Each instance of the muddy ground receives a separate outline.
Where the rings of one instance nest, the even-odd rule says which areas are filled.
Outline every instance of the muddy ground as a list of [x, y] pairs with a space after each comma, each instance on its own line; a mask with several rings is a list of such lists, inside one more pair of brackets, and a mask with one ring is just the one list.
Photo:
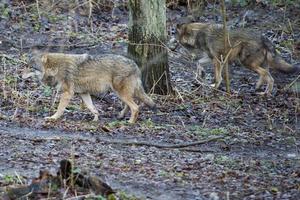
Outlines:
[[[131, 125], [116, 119], [118, 113], [121, 109], [121, 104], [115, 95], [111, 93], [94, 96], [94, 102], [100, 113], [100, 122], [91, 122], [92, 116], [87, 109], [81, 106], [79, 98], [74, 99], [61, 120], [55, 122], [46, 122], [43, 117], [51, 115], [57, 106], [55, 91], [38, 83], [35, 79], [22, 80], [21, 75], [29, 56], [31, 46], [38, 45], [41, 50], [93, 54], [107, 52], [126, 54], [128, 10], [121, 4], [112, 10], [109, 4], [94, 6], [91, 20], [87, 7], [62, 3], [38, 4], [28, 1], [4, 1], [0, 6], [1, 14], [0, 19], [0, 70], [0, 109], [0, 186], [17, 185], [29, 183], [43, 168], [55, 173], [61, 159], [73, 159], [77, 168], [87, 173], [100, 177], [118, 192], [117, 197], [123, 199], [297, 199], [300, 195], [300, 156], [299, 85], [298, 74], [285, 74], [270, 71], [276, 81], [273, 96], [258, 95], [254, 88], [257, 77], [255, 73], [236, 64], [230, 66], [232, 94], [227, 95], [223, 85], [218, 92], [209, 87], [213, 77], [211, 66], [207, 66], [205, 79], [195, 79], [196, 66], [192, 56], [182, 49], [169, 52], [169, 61], [173, 85], [177, 95], [164, 96], [150, 95], [158, 105], [158, 111], [154, 112], [143, 106], [137, 124]], [[229, 24], [234, 27], [244, 26], [263, 33], [275, 44], [277, 49], [286, 60], [293, 64], [300, 63], [300, 26], [299, 5], [272, 4], [261, 1], [253, 6], [227, 5]], [[187, 12], [183, 5], [167, 10], [168, 18], [168, 28], [170, 35], [176, 24]], [[221, 22], [218, 5], [208, 4], [198, 21]], [[157, 148], [154, 144], [179, 144], [205, 140], [216, 137], [217, 139], [199, 144], [182, 148]], [[68, 192], [67, 197], [75, 196], [73, 192]]]

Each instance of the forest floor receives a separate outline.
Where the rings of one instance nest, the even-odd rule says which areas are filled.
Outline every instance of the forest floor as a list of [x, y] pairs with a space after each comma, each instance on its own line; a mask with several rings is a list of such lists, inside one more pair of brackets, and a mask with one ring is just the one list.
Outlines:
[[[184, 50], [169, 51], [169, 59], [172, 81], [176, 94], [167, 96], [151, 95], [159, 107], [156, 113], [143, 106], [136, 124], [130, 125], [115, 118], [121, 109], [120, 101], [112, 92], [94, 98], [94, 102], [100, 113], [100, 122], [92, 122], [92, 115], [87, 109], [80, 106], [80, 98], [74, 98], [63, 117], [55, 122], [44, 121], [44, 117], [53, 113], [58, 105], [54, 91], [40, 84], [34, 79], [23, 80], [21, 77], [30, 53], [30, 47], [36, 45], [45, 51], [57, 51], [94, 54], [108, 52], [126, 54], [128, 10], [121, 6], [113, 10], [107, 5], [95, 6], [90, 21], [88, 9], [84, 6], [60, 3], [48, 5], [15, 1], [7, 1], [0, 5], [0, 60], [0, 140], [0, 195], [4, 186], [28, 184], [37, 176], [42, 169], [55, 173], [61, 159], [73, 159], [75, 168], [101, 178], [115, 190], [119, 199], [174, 199], [178, 200], [213, 199], [297, 199], [300, 195], [300, 110], [298, 74], [283, 74], [274, 71], [270, 72], [276, 81], [273, 96], [261, 96], [254, 90], [257, 74], [237, 64], [230, 66], [231, 82], [231, 95], [225, 93], [224, 84], [217, 92], [209, 86], [213, 76], [211, 66], [207, 66], [206, 77], [201, 80], [195, 79], [196, 65], [191, 56]], [[244, 26], [263, 33], [270, 38], [287, 61], [294, 64], [300, 62], [300, 6], [264, 4], [260, 2], [255, 7], [235, 5], [228, 5], [227, 9], [229, 22], [233, 27]], [[176, 24], [187, 11], [184, 7], [179, 6], [174, 9], [168, 9], [168, 32], [173, 32]], [[200, 18], [202, 22], [221, 22], [218, 5], [208, 5]], [[204, 140], [203, 144], [172, 148], [154, 147], [157, 145], [182, 144]], [[74, 197], [74, 191], [70, 191], [66, 192], [66, 198]], [[297, 82], [289, 87], [293, 81]]]

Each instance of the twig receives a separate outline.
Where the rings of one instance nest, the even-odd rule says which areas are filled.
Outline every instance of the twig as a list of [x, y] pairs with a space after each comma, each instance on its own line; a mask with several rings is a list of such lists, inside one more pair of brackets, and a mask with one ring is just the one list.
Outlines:
[[285, 87], [284, 86], [284, 91], [288, 90], [300, 77], [300, 75], [297, 75], [299, 76], [294, 79], [296, 80], [293, 80], [290, 84]]
[[[223, 18], [223, 23], [224, 39], [224, 51], [227, 52], [227, 48], [229, 39], [228, 40], [227, 42], [227, 37], [229, 38], [227, 30], [226, 19], [226, 18], [225, 1], [223, 0], [221, 2], [221, 6]], [[224, 61], [223, 65], [225, 69], [225, 73], [226, 89], [227, 93], [230, 93], [230, 83], [229, 76], [228, 61], [227, 63], [225, 58], [225, 63]], [[229, 55], [229, 52], [232, 52], [230, 51], [226, 54]]]
[[[66, 187], [64, 194], [63, 194], [63, 199], [65, 199], [67, 195], [67, 194], [69, 192], [70, 187]], [[60, 175], [61, 176], [61, 175]], [[62, 178], [62, 177], [61, 178]]]
[[217, 151], [215, 151], [206, 149], [202, 150], [204, 149], [189, 148], [183, 148], [178, 150], [183, 151], [192, 152], [207, 153], [213, 153]]
[[175, 86], [174, 88], [175, 92], [179, 95], [179, 99], [180, 98], [183, 103], [184, 101], [184, 99], [179, 91]]
[[164, 73], [162, 73], [158, 80], [154, 82], [154, 83], [149, 92], [151, 94], [153, 94], [156, 86], [159, 82], [159, 80], [160, 82], [164, 75], [167, 76], [166, 72], [165, 71]]
[[93, 7], [92, 0], [89, 0], [88, 4], [89, 2], [89, 14], [88, 19], [91, 20]]
[[19, 174], [15, 171], [15, 174], [18, 179], [18, 180], [22, 186], [23, 184], [23, 183]]
[[24, 195], [17, 199], [28, 199], [28, 197], [32, 194], [34, 193], [31, 191], [30, 192]]
[[52, 192], [51, 187], [51, 181], [48, 186], [47, 198], [48, 200], [50, 198], [51, 190]]
[[40, 1], [36, 0], [36, 6], [39, 19], [40, 21], [41, 17], [39, 7], [39, 2]]

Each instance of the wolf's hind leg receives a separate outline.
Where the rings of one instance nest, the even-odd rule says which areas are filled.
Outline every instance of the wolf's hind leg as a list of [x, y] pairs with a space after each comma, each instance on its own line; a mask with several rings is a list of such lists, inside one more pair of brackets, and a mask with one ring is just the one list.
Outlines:
[[263, 76], [260, 76], [256, 84], [255, 89], [257, 90], [261, 88], [262, 84], [263, 84], [265, 79], [264, 78]]
[[266, 88], [264, 92], [264, 94], [271, 94], [271, 93], [273, 90], [274, 80], [270, 74], [269, 71], [263, 68], [256, 64], [250, 65], [252, 66], [250, 67], [260, 75], [260, 77], [256, 85], [257, 90], [262, 84], [266, 82], [267, 84]]
[[[122, 101], [129, 107], [131, 112], [131, 116], [129, 120], [129, 123], [135, 123], [137, 119], [139, 111], [139, 106], [135, 103], [133, 99], [133, 95], [131, 94], [129, 94], [125, 92], [118, 92], [118, 94]], [[126, 107], [123, 109], [124, 110]]]
[[267, 82], [268, 82], [267, 86], [265, 90], [265, 94], [271, 94], [273, 90], [274, 80], [268, 71]]
[[80, 94], [81, 97], [83, 101], [89, 110], [94, 114], [94, 118], [93, 121], [98, 121], [98, 118], [99, 114], [92, 101], [90, 94]]
[[124, 107], [118, 116], [118, 119], [122, 119], [126, 116], [125, 115], [129, 110], [129, 108], [127, 104], [125, 104]]

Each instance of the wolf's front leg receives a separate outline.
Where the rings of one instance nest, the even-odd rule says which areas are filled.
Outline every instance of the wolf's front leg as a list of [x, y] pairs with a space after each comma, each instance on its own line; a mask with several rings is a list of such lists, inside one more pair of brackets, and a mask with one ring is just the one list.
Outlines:
[[98, 121], [98, 118], [99, 114], [92, 101], [90, 94], [80, 94], [81, 97], [83, 101], [89, 110], [94, 114], [94, 118], [93, 121]]
[[70, 101], [73, 96], [73, 92], [72, 92], [67, 91], [63, 93], [60, 99], [59, 105], [57, 110], [56, 113], [49, 117], [45, 117], [46, 120], [56, 120], [62, 116], [64, 112], [65, 108], [66, 108]]
[[213, 60], [214, 68], [214, 70], [215, 82], [213, 86], [214, 86], [214, 88], [218, 89], [222, 81], [222, 76], [223, 66], [215, 57]]

